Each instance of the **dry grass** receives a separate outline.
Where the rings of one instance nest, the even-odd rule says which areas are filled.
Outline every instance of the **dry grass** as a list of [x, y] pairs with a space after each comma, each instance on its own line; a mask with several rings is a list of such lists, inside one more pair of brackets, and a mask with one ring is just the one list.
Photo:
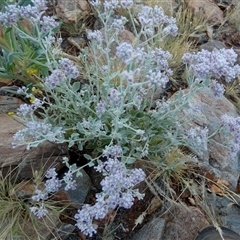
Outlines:
[[18, 177], [15, 173], [17, 169], [13, 169], [4, 176], [0, 170], [0, 239], [13, 240], [20, 240], [22, 239], [27, 240], [46, 239], [46, 234], [53, 234], [53, 230], [55, 229], [59, 216], [65, 207], [60, 207], [56, 205], [56, 202], [49, 200], [45, 200], [44, 204], [49, 211], [48, 215], [41, 219], [37, 219], [30, 211], [30, 207], [35, 206], [41, 206], [42, 202], [36, 203], [30, 200], [33, 193], [34, 185], [36, 189], [42, 189], [38, 187], [42, 184], [42, 174], [41, 177], [37, 171], [33, 180], [25, 181], [18, 183], [16, 182]]
[[174, 18], [176, 18], [178, 27], [178, 33], [177, 37], [171, 37], [164, 40], [160, 45], [164, 50], [168, 51], [172, 54], [173, 58], [169, 61], [169, 65], [173, 72], [172, 81], [175, 82], [182, 78], [182, 72], [184, 68], [182, 61], [182, 57], [184, 53], [191, 51], [196, 50], [196, 47], [194, 43], [191, 38], [197, 36], [206, 30], [206, 19], [202, 18], [198, 16], [194, 16], [193, 12], [187, 8], [185, 4], [179, 6], [177, 13], [176, 11]]
[[221, 24], [224, 25], [225, 23], [229, 23], [230, 24], [239, 31], [240, 31], [240, 17], [239, 19], [240, 13], [240, 1], [238, 5], [231, 8], [232, 7], [227, 8], [225, 11], [224, 22]]
[[239, 111], [240, 109], [240, 78], [239, 76], [236, 80], [231, 83], [226, 85], [226, 87], [225, 96], [232, 101], [234, 105], [238, 108]]
[[[147, 181], [150, 189], [155, 196], [157, 188], [158, 195], [165, 198], [170, 201], [178, 199], [182, 193], [191, 189], [192, 181], [191, 177], [194, 170], [196, 160], [193, 155], [189, 155], [179, 148], [176, 148], [167, 154], [165, 158], [160, 162], [153, 163], [156, 167], [149, 176]], [[159, 184], [160, 187], [155, 187]]]

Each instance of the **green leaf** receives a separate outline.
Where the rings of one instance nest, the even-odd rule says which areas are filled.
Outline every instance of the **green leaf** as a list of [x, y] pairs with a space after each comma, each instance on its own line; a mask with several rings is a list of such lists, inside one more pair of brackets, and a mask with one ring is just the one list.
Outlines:
[[85, 156], [83, 157], [90, 161], [92, 160], [92, 157], [90, 155], [86, 154], [82, 155]]
[[72, 90], [73, 92], [77, 92], [80, 88], [80, 82], [74, 82], [73, 87], [72, 85]]
[[22, 53], [16, 52], [12, 52], [8, 54], [7, 59], [8, 62], [13, 62], [13, 58], [16, 56], [21, 56], [25, 55]]
[[78, 142], [78, 150], [81, 151], [83, 150], [83, 146], [82, 143]]
[[89, 143], [85, 146], [87, 150], [88, 149], [95, 149], [96, 148], [96, 144], [94, 141], [93, 143]]
[[129, 157], [129, 159], [128, 157], [126, 163], [129, 164], [131, 164], [135, 162], [137, 160], [134, 158]]
[[93, 167], [95, 164], [93, 162], [89, 162], [88, 165], [89, 167]]
[[75, 143], [75, 141], [71, 140], [70, 140], [68, 144], [68, 148], [71, 148]]
[[14, 79], [17, 78], [13, 75], [7, 74], [0, 72], [0, 78], [5, 79]]
[[205, 87], [209, 87], [210, 85], [210, 78], [208, 78], [204, 80], [203, 83]]
[[82, 177], [83, 176], [82, 172], [78, 171], [77, 170], [76, 177]]

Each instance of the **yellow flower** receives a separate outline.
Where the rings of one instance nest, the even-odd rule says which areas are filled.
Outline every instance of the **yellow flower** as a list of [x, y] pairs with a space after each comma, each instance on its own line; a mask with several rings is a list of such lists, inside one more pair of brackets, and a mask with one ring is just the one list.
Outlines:
[[37, 69], [30, 69], [26, 71], [28, 73], [26, 74], [32, 75], [36, 73], [37, 73]]
[[15, 113], [13, 111], [9, 111], [7, 114], [10, 116], [13, 116]]
[[29, 99], [30, 103], [33, 103], [35, 100], [35, 98], [33, 97]]
[[32, 87], [32, 93], [36, 94], [40, 93], [38, 94], [42, 94], [42, 91], [35, 87]]

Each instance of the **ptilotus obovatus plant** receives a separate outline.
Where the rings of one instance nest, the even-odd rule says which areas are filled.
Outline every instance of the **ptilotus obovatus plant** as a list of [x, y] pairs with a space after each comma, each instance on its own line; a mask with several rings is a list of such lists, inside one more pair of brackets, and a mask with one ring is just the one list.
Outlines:
[[[136, 47], [126, 42], [120, 42], [118, 38], [119, 32], [123, 30], [126, 19], [122, 18], [110, 22], [115, 8], [125, 6], [123, 1], [121, 6], [115, 2], [106, 1], [103, 5], [96, 2], [92, 3], [96, 10], [104, 26], [103, 31], [91, 31], [87, 34], [90, 41], [90, 47], [83, 50], [79, 57], [85, 66], [77, 66], [72, 62], [64, 57], [53, 60], [49, 59], [48, 66], [51, 73], [42, 80], [43, 88], [46, 94], [44, 99], [34, 101], [28, 115], [24, 111], [29, 106], [19, 107], [19, 115], [26, 117], [30, 116], [31, 121], [27, 124], [28, 128], [22, 130], [15, 135], [16, 144], [26, 144], [30, 147], [35, 146], [46, 140], [57, 142], [67, 142], [70, 147], [76, 144], [80, 150], [85, 148], [93, 150], [93, 156], [100, 156], [103, 149], [108, 145], [117, 144], [124, 147], [124, 152], [129, 162], [134, 161], [136, 157], [148, 157], [153, 160], [161, 152], [167, 151], [172, 142], [168, 135], [175, 126], [174, 111], [178, 111], [171, 103], [159, 102], [159, 109], [151, 110], [154, 93], [158, 87], [164, 89], [172, 73], [168, 66], [168, 61], [171, 57], [171, 54], [159, 48], [151, 47], [150, 43], [152, 37], [158, 35], [163, 39], [171, 34], [175, 36], [177, 32], [175, 20], [166, 16], [160, 7], [151, 8], [144, 6], [138, 16], [141, 27], [138, 32], [132, 17], [130, 20], [135, 27]], [[35, 106], [39, 101], [38, 109], [43, 118], [41, 122], [34, 116]], [[87, 82], [73, 81], [82, 71], [87, 78]], [[117, 44], [115, 55], [110, 54], [110, 46], [113, 41]], [[28, 90], [24, 89], [18, 91], [29, 94]], [[144, 42], [140, 41], [141, 36], [145, 38]], [[150, 25], [154, 26], [150, 32]], [[121, 67], [115, 68], [118, 63]], [[106, 60], [103, 65], [102, 59]], [[128, 1], [127, 6], [132, 3]], [[126, 8], [130, 13], [130, 9]]]
[[[177, 36], [176, 20], [165, 15], [159, 6], [151, 7], [143, 6], [140, 12], [134, 16], [131, 10], [133, 1], [105, 1], [101, 3], [97, 1], [90, 1], [103, 25], [103, 29], [87, 32], [89, 46], [85, 48], [73, 62], [60, 50], [60, 46], [53, 41], [49, 43], [48, 51], [44, 51], [45, 57], [44, 67], [47, 71], [37, 78], [41, 85], [44, 97], [37, 99], [27, 87], [19, 88], [18, 93], [33, 100], [31, 105], [25, 104], [19, 107], [17, 115], [26, 122], [26, 127], [14, 134], [14, 146], [25, 145], [29, 148], [37, 146], [45, 140], [57, 143], [67, 143], [69, 147], [76, 147], [81, 151], [86, 151], [90, 154], [83, 155], [88, 159], [88, 165], [93, 166], [106, 177], [101, 183], [103, 192], [97, 195], [96, 206], [85, 205], [76, 216], [78, 226], [85, 234], [90, 235], [96, 232], [96, 226], [92, 224], [93, 219], [102, 219], [111, 208], [121, 207], [130, 208], [133, 203], [134, 196], [141, 200], [142, 196], [138, 191], [132, 190], [133, 186], [143, 180], [145, 175], [141, 169], [131, 169], [131, 164], [138, 158], [151, 161], [160, 167], [166, 155], [174, 148], [178, 146], [186, 146], [201, 152], [207, 149], [208, 128], [191, 128], [185, 131], [189, 123], [176, 118], [184, 109], [189, 107], [191, 96], [199, 91], [210, 87], [214, 90], [223, 93], [222, 87], [215, 82], [211, 83], [212, 73], [209, 67], [206, 75], [200, 75], [197, 59], [192, 55], [186, 55], [183, 59], [188, 66], [188, 76], [189, 90], [186, 94], [180, 91], [170, 100], [160, 99], [155, 101], [154, 94], [160, 88], [163, 92], [173, 74], [168, 64], [171, 54], [153, 44], [153, 39], [160, 41], [170, 35]], [[35, 200], [46, 201], [46, 196], [57, 189], [60, 184], [53, 169], [47, 172], [46, 192], [36, 192]], [[119, 34], [124, 30], [127, 20], [132, 26], [135, 39], [133, 44], [119, 40]], [[78, 169], [69, 165], [70, 172], [63, 181], [70, 183], [69, 188], [74, 187], [73, 173], [77, 173]], [[117, 8], [124, 8], [128, 13], [129, 19], [122, 17], [116, 18], [114, 12]], [[31, 211], [39, 217], [47, 213], [44, 208], [40, 209], [35, 208]], [[54, 181], [57, 188], [51, 189]], [[40, 48], [45, 49], [45, 45], [39, 44]], [[52, 31], [55, 26], [48, 25]], [[36, 110], [41, 119], [35, 115]], [[112, 43], [116, 45], [114, 51]], [[194, 61], [187, 61], [194, 57]]]

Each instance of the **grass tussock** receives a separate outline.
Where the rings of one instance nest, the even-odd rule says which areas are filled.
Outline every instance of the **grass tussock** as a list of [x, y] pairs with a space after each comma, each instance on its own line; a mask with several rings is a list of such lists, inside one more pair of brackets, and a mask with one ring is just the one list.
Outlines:
[[46, 200], [44, 203], [49, 212], [45, 218], [38, 219], [30, 212], [30, 207], [35, 206], [41, 206], [42, 202], [35, 203], [31, 199], [31, 197], [34, 193], [34, 189], [40, 189], [40, 185], [42, 185], [43, 178], [39, 176], [39, 173], [35, 173], [36, 178], [32, 180], [28, 180], [17, 183], [17, 176], [12, 174], [17, 170], [13, 169], [4, 176], [0, 170], [0, 173], [0, 239], [9, 240], [34, 240], [38, 239], [41, 240], [46, 239], [46, 235], [40, 235], [48, 231], [51, 235], [55, 227], [56, 222], [60, 214], [63, 210], [63, 207], [58, 207], [55, 202]]

